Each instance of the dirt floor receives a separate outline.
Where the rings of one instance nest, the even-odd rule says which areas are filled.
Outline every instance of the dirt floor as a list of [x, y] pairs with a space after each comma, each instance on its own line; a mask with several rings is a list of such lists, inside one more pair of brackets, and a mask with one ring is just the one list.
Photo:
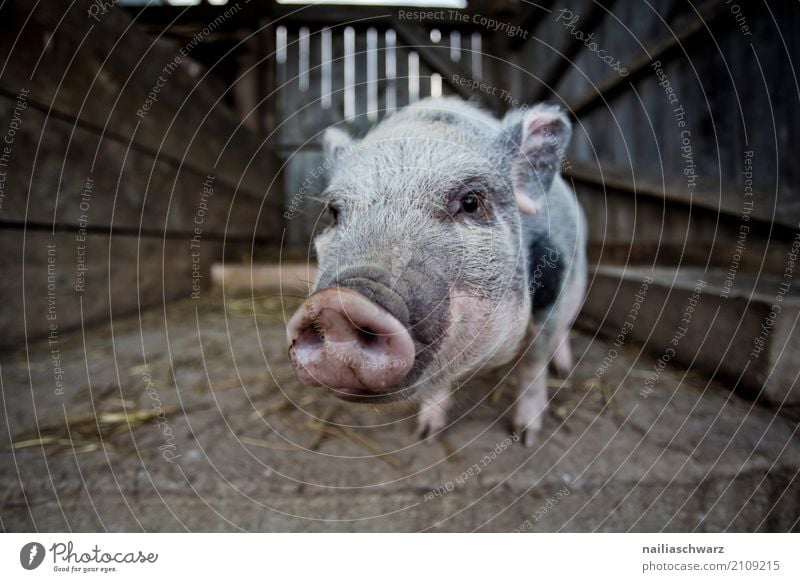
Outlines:
[[[797, 418], [734, 396], [726, 387], [679, 369], [664, 369], [652, 393], [642, 389], [656, 361], [628, 345], [611, 359], [607, 341], [575, 332], [576, 371], [567, 380], [551, 380], [551, 409], [536, 447], [527, 450], [509, 438], [508, 427], [514, 388], [504, 371], [474, 381], [457, 392], [458, 407], [444, 438], [431, 445], [414, 437], [415, 410], [402, 406], [379, 411], [338, 401], [296, 382], [286, 356], [283, 310], [292, 311], [296, 300], [231, 298], [218, 291], [85, 330], [60, 334], [57, 343], [34, 342], [27, 351], [0, 354], [3, 411], [0, 444], [0, 528], [9, 531], [181, 531], [185, 530], [310, 531], [642, 531], [799, 530], [800, 513], [800, 447]], [[612, 362], [599, 381], [596, 374], [605, 357]], [[56, 384], [58, 368], [63, 368], [63, 390]]]

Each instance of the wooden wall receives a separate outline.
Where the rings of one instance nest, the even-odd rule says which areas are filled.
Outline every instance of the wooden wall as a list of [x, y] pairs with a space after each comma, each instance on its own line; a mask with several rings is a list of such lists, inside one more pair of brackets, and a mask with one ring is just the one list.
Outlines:
[[[590, 218], [590, 254], [596, 262], [728, 267], [736, 253], [745, 214], [750, 219], [739, 269], [780, 271], [800, 218], [799, 169], [792, 156], [800, 146], [795, 128], [798, 88], [791, 55], [798, 54], [800, 13], [789, 0], [737, 4], [716, 0], [697, 5], [684, 0], [638, 3], [607, 0], [471, 1], [466, 20], [401, 18], [399, 8], [310, 7], [301, 9], [272, 2], [229, 3], [225, 6], [112, 8], [95, 20], [88, 16], [91, 1], [63, 2], [3, 6], [0, 38], [4, 59], [0, 73], [0, 133], [17, 126], [6, 164], [0, 220], [5, 273], [0, 321], [7, 330], [3, 345], [46, 333], [47, 243], [55, 239], [60, 327], [79, 326], [80, 298], [74, 291], [80, 249], [89, 265], [83, 299], [92, 299], [92, 321], [192, 292], [191, 241], [207, 175], [213, 175], [213, 196], [203, 221], [201, 270], [224, 255], [242, 257], [257, 249], [281, 247], [283, 255], [305, 256], [322, 209], [316, 198], [322, 187], [320, 133], [337, 124], [360, 136], [389, 111], [438, 91], [471, 99], [498, 113], [544, 99], [561, 104], [574, 114], [575, 134], [566, 169]], [[492, 29], [471, 17], [475, 14], [521, 28], [517, 34]], [[453, 75], [485, 82], [492, 91], [473, 91], [452, 83]], [[116, 269], [134, 269], [137, 274], [119, 289], [107, 276]], [[164, 87], [145, 115], [136, 114], [167, 69]], [[81, 194], [90, 177], [94, 186], [87, 212], [81, 208]], [[135, 261], [125, 265], [106, 264], [116, 250]], [[597, 55], [598, 49], [629, 73], [623, 76]], [[92, 243], [78, 249], [83, 227]], [[594, 34], [592, 48], [579, 35]], [[677, 101], [669, 102], [665, 79]]]
[[[192, 59], [192, 48], [143, 33], [123, 10], [110, 10], [97, 21], [87, 15], [92, 2], [5, 3], [0, 24], [0, 123], [2, 186], [0, 208], [0, 330], [0, 346], [15, 346], [25, 340], [54, 334], [205, 289], [211, 264], [226, 255], [239, 257], [258, 245], [275, 244], [279, 240], [282, 208], [278, 188], [269, 189], [275, 172], [263, 143], [240, 123], [236, 113], [223, 104], [228, 88]], [[148, 94], [160, 83], [159, 92], [146, 112]]]
[[[791, 1], [738, 3], [711, 1], [693, 5], [683, 0], [659, 0], [648, 3], [556, 0], [536, 25], [536, 35], [522, 47], [516, 61], [538, 64], [525, 71], [515, 70], [515, 87], [530, 100], [548, 99], [571, 109], [577, 122], [569, 154], [572, 167], [568, 172], [590, 217], [592, 254], [606, 262], [622, 262], [730, 266], [742, 224], [748, 228], [742, 265], [746, 270], [783, 270], [788, 241], [800, 225], [800, 168], [792, 160], [800, 145], [800, 133], [791, 129], [798, 106], [798, 81], [794, 70], [800, 42], [794, 32], [800, 25], [800, 12]], [[594, 35], [595, 48], [629, 71], [624, 77], [576, 37], [577, 32]], [[550, 75], [562, 65], [561, 76]], [[562, 55], [573, 55], [566, 64]]]

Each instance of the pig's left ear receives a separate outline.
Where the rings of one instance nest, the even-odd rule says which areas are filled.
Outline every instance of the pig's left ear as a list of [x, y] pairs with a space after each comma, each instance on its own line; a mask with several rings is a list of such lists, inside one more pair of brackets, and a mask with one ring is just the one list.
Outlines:
[[353, 138], [345, 131], [336, 127], [331, 127], [326, 129], [323, 135], [323, 149], [325, 154], [328, 159], [335, 160], [342, 156], [350, 145], [353, 143]]
[[571, 138], [571, 124], [565, 112], [556, 105], [539, 104], [526, 111], [512, 111], [503, 119], [504, 138], [507, 147], [511, 147], [511, 178], [519, 211], [525, 214], [535, 214], [539, 212], [559, 170], [560, 161]]

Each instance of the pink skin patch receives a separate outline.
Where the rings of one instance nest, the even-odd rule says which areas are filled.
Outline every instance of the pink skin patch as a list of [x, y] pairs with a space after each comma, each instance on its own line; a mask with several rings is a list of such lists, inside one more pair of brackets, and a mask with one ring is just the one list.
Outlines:
[[540, 210], [540, 204], [534, 201], [526, 195], [516, 190], [515, 196], [519, 211], [524, 214], [529, 215], [536, 215]]
[[414, 343], [406, 328], [392, 315], [357, 292], [342, 288], [329, 288], [315, 293], [303, 303], [287, 324], [287, 337], [290, 346], [289, 354], [299, 380], [308, 385], [327, 387], [339, 397], [347, 399], [386, 395], [399, 384], [412, 368], [415, 357]]

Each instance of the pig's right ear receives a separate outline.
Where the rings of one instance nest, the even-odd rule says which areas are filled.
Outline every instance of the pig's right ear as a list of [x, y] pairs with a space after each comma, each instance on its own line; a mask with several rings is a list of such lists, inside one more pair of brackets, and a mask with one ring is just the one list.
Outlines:
[[341, 129], [336, 127], [331, 127], [326, 129], [323, 135], [323, 148], [325, 155], [328, 159], [335, 160], [339, 159], [346, 151], [349, 146], [353, 143], [353, 139], [348, 133]]
[[512, 184], [519, 210], [524, 214], [537, 214], [541, 209], [549, 192], [559, 168], [560, 162], [571, 136], [571, 124], [565, 112], [556, 105], [539, 104], [525, 111], [512, 111], [503, 120], [504, 139], [507, 147], [511, 147], [511, 162], [510, 167]]

